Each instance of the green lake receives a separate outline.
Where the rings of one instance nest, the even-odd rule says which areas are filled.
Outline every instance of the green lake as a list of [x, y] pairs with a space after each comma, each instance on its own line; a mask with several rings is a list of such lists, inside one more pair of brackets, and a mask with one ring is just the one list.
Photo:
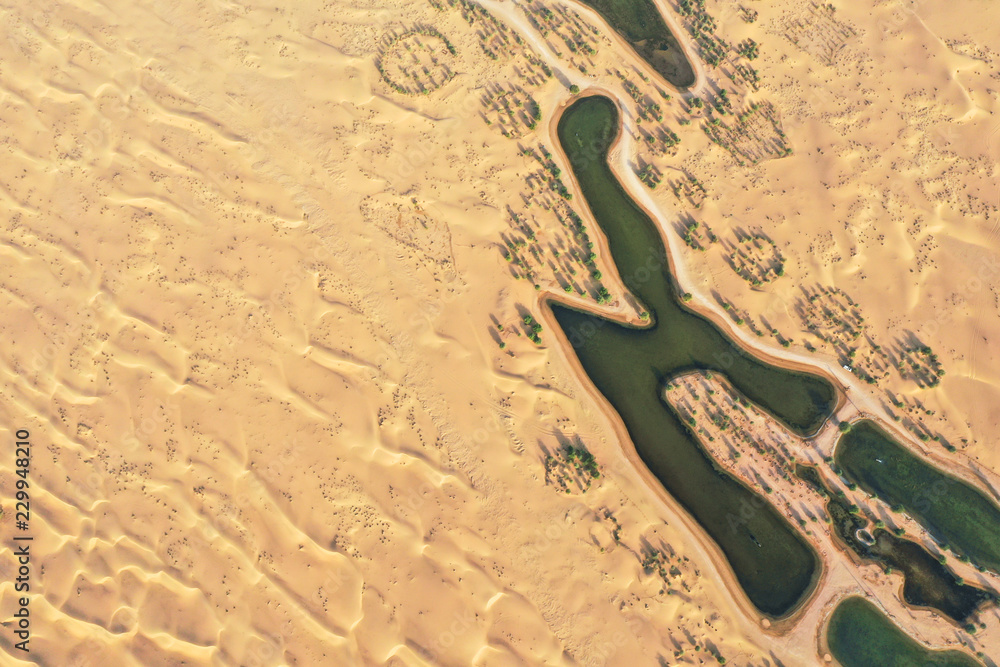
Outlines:
[[[827, 498], [826, 508], [831, 520], [834, 535], [840, 543], [849, 548], [860, 558], [876, 562], [884, 568], [898, 571], [904, 576], [903, 600], [910, 605], [932, 608], [962, 625], [985, 605], [995, 603], [996, 597], [992, 592], [960, 581], [946, 565], [942, 564], [920, 544], [896, 535], [882, 528], [875, 528], [862, 513], [852, 513], [849, 501], [843, 495], [831, 494], [815, 467], [798, 464], [794, 473]], [[867, 531], [871, 539], [862, 541], [858, 536], [858, 531]]]
[[581, 0], [581, 2], [597, 11], [632, 47], [643, 58], [661, 75], [673, 85], [683, 88], [693, 85], [695, 77], [692, 67], [679, 45], [676, 37], [669, 28], [652, 0]]
[[611, 255], [626, 285], [650, 314], [650, 324], [642, 329], [626, 326], [552, 302], [553, 312], [591, 381], [620, 415], [642, 460], [665, 488], [689, 512], [722, 549], [743, 589], [756, 607], [770, 616], [785, 616], [810, 591], [819, 567], [818, 557], [802, 536], [761, 496], [715, 466], [689, 429], [663, 399], [664, 384], [677, 374], [697, 369], [721, 372], [739, 391], [802, 435], [815, 431], [829, 416], [838, 397], [832, 385], [820, 377], [785, 370], [760, 361], [731, 342], [715, 324], [683, 306], [674, 284], [660, 231], [623, 189], [608, 166], [607, 153], [619, 130], [618, 108], [607, 97], [595, 96], [579, 99], [563, 113], [558, 126], [559, 138], [588, 205], [608, 240]]
[[846, 478], [855, 482], [870, 494], [876, 495], [891, 506], [902, 508], [939, 540], [970, 559], [975, 564], [1000, 573], [1000, 507], [979, 491], [965, 482], [940, 471], [903, 447], [870, 420], [855, 423], [849, 432], [841, 436], [835, 451], [835, 461]]
[[827, 638], [831, 653], [843, 667], [912, 667], [916, 666], [955, 667], [982, 667], [974, 658], [957, 651], [932, 651], [917, 643], [894, 624], [876, 607], [861, 597], [849, 597], [839, 604], [832, 615], [827, 630]]

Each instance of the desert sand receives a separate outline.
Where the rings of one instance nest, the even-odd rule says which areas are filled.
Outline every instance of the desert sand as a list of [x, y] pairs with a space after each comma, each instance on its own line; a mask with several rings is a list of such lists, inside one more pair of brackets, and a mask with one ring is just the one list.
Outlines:
[[[678, 280], [701, 308], [748, 346], [788, 363], [809, 364], [841, 381], [858, 410], [892, 424], [941, 464], [996, 492], [1000, 461], [990, 439], [1000, 419], [997, 216], [999, 143], [997, 6], [974, 1], [826, 8], [785, 0], [748, 3], [756, 18], [732, 4], [706, 3], [727, 43], [759, 42], [757, 89], [734, 75], [734, 64], [704, 65], [675, 5], [662, 6], [695, 62], [700, 79], [690, 93], [675, 90], [635, 57], [594, 13], [573, 2], [402, 0], [350, 3], [112, 2], [21, 4], [4, 7], [0, 60], [2, 151], [0, 181], [3, 323], [0, 333], [0, 413], [8, 442], [20, 428], [31, 433], [31, 653], [17, 650], [10, 622], [0, 634], [3, 665], [619, 665], [693, 664], [798, 665], [823, 663], [822, 624], [837, 596], [863, 590], [852, 569], [826, 552], [825, 582], [794, 622], [773, 625], [750, 608], [717, 549], [639, 463], [618, 419], [581, 373], [541, 301], [550, 294], [638, 323], [641, 314], [622, 286], [556, 145], [553, 124], [575, 86], [612, 95], [627, 112], [614, 166], [631, 193], [662, 225]], [[691, 96], [711, 102], [723, 86], [737, 109], [758, 105], [738, 157], [709, 141]], [[14, 534], [14, 445], [0, 464], [4, 541], [0, 554], [0, 615], [9, 620], [18, 604]], [[904, 610], [885, 581], [870, 588], [928, 644], [954, 643], [954, 631], [924, 613]], [[822, 312], [856, 303], [866, 330], [858, 337]], [[565, 446], [585, 446], [601, 474], [589, 480], [565, 460]], [[663, 120], [641, 119], [634, 96], [660, 104]], [[851, 346], [853, 367], [881, 373], [872, 385], [841, 368]], [[663, 177], [652, 191], [638, 177], [648, 163]], [[573, 231], [572, 214], [586, 223], [593, 250]], [[663, 128], [677, 134], [680, 144], [642, 138]], [[669, 564], [667, 578], [645, 565], [651, 556]], [[754, 286], [729, 263], [767, 278]], [[525, 318], [543, 326], [535, 343]]]

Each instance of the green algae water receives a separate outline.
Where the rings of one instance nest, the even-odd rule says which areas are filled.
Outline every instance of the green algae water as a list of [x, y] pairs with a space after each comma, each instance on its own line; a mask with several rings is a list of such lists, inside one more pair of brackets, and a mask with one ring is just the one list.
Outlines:
[[621, 417], [642, 460], [670, 494], [680, 502], [720, 546], [749, 599], [762, 612], [777, 617], [787, 614], [810, 590], [819, 567], [817, 556], [800, 535], [765, 499], [714, 466], [694, 436], [662, 398], [665, 382], [679, 373], [699, 369], [723, 373], [740, 392], [802, 434], [816, 430], [832, 412], [836, 397], [834, 388], [821, 378], [778, 368], [759, 361], [732, 343], [713, 323], [683, 307], [672, 281], [663, 241], [654, 223], [628, 196], [608, 166], [607, 153], [620, 127], [617, 106], [603, 95], [579, 99], [563, 113], [558, 126], [559, 138], [589, 207], [608, 240], [611, 255], [626, 285], [650, 313], [651, 324], [644, 328], [628, 327], [554, 303], [552, 309], [588, 376]]
[[860, 597], [849, 597], [839, 604], [831, 617], [827, 631], [827, 638], [831, 653], [843, 667], [910, 667], [919, 666], [954, 667], [982, 667], [978, 662], [966, 654], [956, 651], [932, 651], [918, 644], [895, 625], [872, 604]]
[[835, 450], [835, 461], [848, 479], [856, 482], [868, 493], [876, 495], [892, 506], [901, 506], [940, 541], [949, 543], [954, 550], [968, 557], [976, 564], [1000, 573], [1000, 507], [973, 487], [936, 469], [898, 443], [871, 421], [865, 420], [854, 424], [849, 432], [840, 437]]
[[[901, 572], [904, 578], [902, 597], [907, 604], [932, 608], [960, 624], [964, 623], [983, 606], [997, 602], [994, 593], [960, 581], [952, 571], [933, 556], [920, 544], [894, 535], [885, 529], [871, 527], [869, 519], [859, 513], [851, 514], [849, 502], [844, 496], [831, 493], [815, 467], [797, 464], [794, 472], [828, 499], [826, 506], [836, 538], [860, 557], [877, 563], [881, 566]], [[860, 529], [870, 530], [875, 542], [863, 541], [856, 535]]]
[[992, 593], [971, 585], [960, 583], [953, 573], [918, 543], [897, 538], [886, 530], [875, 530], [874, 535], [876, 541], [870, 550], [879, 558], [901, 572], [904, 577], [903, 600], [911, 605], [933, 608], [962, 625], [981, 607], [994, 601], [995, 597]]
[[643, 58], [661, 75], [673, 85], [683, 88], [693, 85], [695, 81], [694, 71], [677, 40], [652, 0], [581, 0], [582, 4], [589, 6], [599, 13], [609, 24], [615, 30], [623, 36], [637, 53]]

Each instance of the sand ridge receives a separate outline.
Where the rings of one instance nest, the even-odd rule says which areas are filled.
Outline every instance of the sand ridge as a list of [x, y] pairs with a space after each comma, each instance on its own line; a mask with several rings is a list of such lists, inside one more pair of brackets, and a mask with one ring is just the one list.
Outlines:
[[[789, 209], [774, 194], [793, 185], [800, 214], [825, 223], [810, 238], [786, 222], [767, 229], [788, 258], [787, 275], [765, 291], [748, 290], [716, 253], [679, 255], [678, 280], [721, 318], [712, 289], [796, 339], [792, 285], [807, 276], [845, 289], [862, 305], [879, 337], [924, 313], [955, 313], [924, 341], [940, 353], [948, 373], [930, 393], [904, 384], [889, 389], [935, 406], [949, 441], [990, 430], [995, 371], [990, 369], [991, 287], [966, 288], [967, 305], [943, 309], [992, 254], [991, 167], [975, 154], [992, 110], [988, 24], [920, 6], [920, 21], [887, 4], [872, 18], [838, 10], [870, 35], [891, 18], [885, 39], [846, 45], [882, 57], [902, 42], [939, 53], [900, 77], [891, 98], [871, 94], [875, 72], [851, 60], [866, 88], [804, 105], [835, 70], [774, 31], [795, 2], [761, 4], [757, 24], [722, 21], [731, 42], [750, 30], [761, 43], [763, 90], [782, 111], [796, 155], [741, 170], [694, 125], [682, 126], [686, 102], [611, 38], [599, 39], [584, 73], [565, 64], [510, 3], [457, 4], [397, 1], [274, 6], [250, 3], [122, 3], [4, 8], [7, 39], [0, 43], [4, 161], [0, 206], [5, 207], [1, 408], [5, 425], [32, 431], [35, 554], [32, 658], [44, 664], [483, 664], [684, 664], [717, 652], [733, 664], [816, 663], [816, 626], [796, 641], [774, 641], [726, 584], [726, 568], [687, 519], [654, 486], [547, 327], [536, 345], [521, 330], [525, 314], [542, 317], [535, 286], [591, 304], [601, 280], [612, 296], [604, 311], [635, 315], [602, 247], [589, 268], [572, 259], [584, 250], [566, 219], [583, 204], [557, 195], [525, 149], [558, 148], [546, 131], [571, 84], [597, 86], [632, 104], [618, 71], [660, 100], [682, 143], [653, 160], [663, 168], [697, 173], [712, 194], [699, 210], [720, 237], [731, 212], [776, 220]], [[842, 220], [803, 208], [819, 190], [808, 176], [835, 169], [862, 200], [852, 218], [873, 220], [908, 201], [944, 201], [888, 255], [874, 239], [850, 262], [832, 262], [847, 242]], [[948, 86], [940, 108], [889, 142], [877, 130], [851, 136], [852, 118], [863, 128], [884, 123], [931, 66]], [[487, 86], [519, 87], [541, 108], [541, 126], [510, 139], [485, 120]], [[545, 455], [578, 440], [596, 456], [603, 476], [585, 491], [546, 485]], [[662, 217], [679, 208], [665, 185], [646, 198], [631, 157], [643, 140], [634, 122], [614, 165], [630, 189]], [[524, 260], [532, 276], [504, 261], [505, 240], [521, 239], [526, 225], [544, 247], [543, 259]], [[885, 308], [886, 289], [858, 276], [864, 259], [884, 267], [907, 309]], [[909, 168], [930, 170], [898, 192], [882, 184], [914, 145], [924, 151]], [[0, 612], [13, 611], [12, 551], [2, 550]], [[650, 546], [663, 550], [680, 573], [665, 580], [644, 566]], [[12, 461], [0, 461], [5, 528], [11, 520]], [[971, 439], [961, 451], [992, 475], [988, 447]], [[582, 21], [608, 31], [590, 11], [565, 3]], [[958, 118], [942, 146], [926, 135]], [[716, 72], [705, 72], [695, 96], [717, 87]], [[27, 665], [3, 635], [4, 661]], [[917, 282], [902, 268], [912, 257], [925, 271]], [[821, 102], [841, 115], [813, 117]], [[417, 59], [404, 73], [403, 52]]]

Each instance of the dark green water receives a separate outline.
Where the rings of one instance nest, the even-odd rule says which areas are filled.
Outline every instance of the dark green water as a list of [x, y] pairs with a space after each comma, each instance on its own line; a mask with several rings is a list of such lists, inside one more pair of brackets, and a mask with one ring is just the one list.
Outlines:
[[[933, 608], [961, 625], [983, 606], [996, 601], [996, 596], [986, 590], [958, 582], [956, 575], [918, 543], [899, 537], [884, 529], [872, 528], [868, 519], [860, 514], [852, 514], [847, 499], [831, 493], [814, 467], [798, 464], [794, 473], [829, 498], [826, 507], [830, 516], [835, 536], [861, 558], [875, 562], [885, 568], [891, 568], [904, 576], [903, 599], [910, 605]], [[872, 545], [862, 541], [856, 536], [860, 529], [869, 529], [875, 541]]]
[[641, 329], [627, 327], [552, 303], [554, 313], [591, 380], [621, 416], [642, 459], [671, 495], [684, 506], [720, 546], [752, 603], [764, 613], [778, 617], [790, 611], [810, 589], [820, 563], [812, 549], [766, 500], [726, 474], [716, 470], [698, 442], [661, 397], [665, 381], [692, 368], [722, 372], [739, 391], [801, 433], [811, 432], [821, 425], [834, 407], [836, 395], [832, 386], [821, 378], [779, 369], [759, 361], [732, 344], [713, 324], [683, 307], [673, 285], [663, 242], [657, 228], [624, 191], [607, 165], [607, 151], [619, 128], [618, 108], [606, 97], [597, 96], [580, 99], [564, 112], [558, 127], [559, 137], [590, 208], [606, 236], [621, 277], [651, 315], [651, 326]]
[[668, 26], [652, 0], [579, 0], [584, 4], [594, 9], [618, 32], [625, 38], [641, 57], [669, 82], [678, 87], [685, 88], [692, 85], [695, 81], [694, 70], [681, 49], [676, 38]]
[[915, 519], [940, 540], [947, 542], [954, 550], [969, 557], [974, 564], [1000, 572], [1000, 507], [967, 483], [945, 474], [928, 464], [899, 444], [872, 422], [865, 420], [855, 424], [851, 430], [839, 438], [834, 457], [846, 477], [892, 506], [902, 506]]
[[908, 604], [934, 608], [955, 621], [962, 624], [983, 605], [994, 600], [994, 596], [980, 588], [958, 583], [954, 574], [920, 545], [912, 541], [898, 538], [886, 530], [875, 530], [874, 535], [876, 542], [871, 548], [872, 552], [903, 574], [905, 581], [903, 589], [903, 598]]
[[927, 649], [910, 638], [873, 605], [860, 597], [849, 597], [839, 604], [832, 615], [827, 630], [827, 638], [831, 653], [843, 667], [925, 667], [981, 667], [979, 663], [968, 655], [955, 651], [933, 651]]

